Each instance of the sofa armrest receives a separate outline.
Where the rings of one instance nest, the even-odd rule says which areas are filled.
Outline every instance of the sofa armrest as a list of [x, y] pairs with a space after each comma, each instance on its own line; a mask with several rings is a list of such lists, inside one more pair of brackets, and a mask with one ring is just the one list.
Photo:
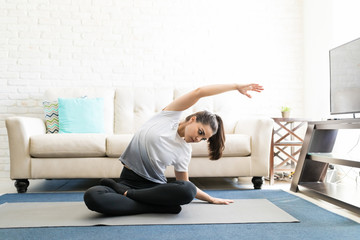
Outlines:
[[269, 176], [269, 162], [271, 143], [273, 127], [273, 121], [271, 118], [261, 117], [257, 118], [248, 118], [240, 119], [237, 123], [235, 129], [235, 133], [247, 134], [247, 135], [251, 136], [251, 166], [252, 176]]
[[26, 179], [31, 177], [30, 166], [30, 137], [34, 135], [42, 134], [46, 134], [46, 128], [45, 124], [43, 120], [39, 118], [23, 117], [11, 117], [6, 119], [6, 126], [8, 134], [10, 155], [10, 175], [11, 179]]

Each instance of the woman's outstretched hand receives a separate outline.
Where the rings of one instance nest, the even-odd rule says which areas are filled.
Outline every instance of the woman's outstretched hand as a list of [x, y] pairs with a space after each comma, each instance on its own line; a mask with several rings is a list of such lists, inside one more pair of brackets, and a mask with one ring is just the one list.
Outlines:
[[232, 200], [228, 199], [224, 199], [211, 197], [211, 201], [210, 199], [209, 203], [216, 204], [221, 204], [230, 205], [228, 204], [235, 202]]
[[260, 91], [264, 90], [263, 86], [262, 86], [258, 84], [247, 84], [245, 85], [238, 85], [237, 88], [240, 93], [250, 98], [251, 98], [251, 95], [247, 92], [249, 91], [262, 92]]

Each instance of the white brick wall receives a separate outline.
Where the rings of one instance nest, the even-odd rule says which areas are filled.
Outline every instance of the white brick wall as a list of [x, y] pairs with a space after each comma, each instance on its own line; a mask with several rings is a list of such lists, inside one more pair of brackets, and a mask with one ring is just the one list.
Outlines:
[[239, 98], [239, 112], [260, 113], [271, 116], [279, 116], [279, 107], [287, 102], [295, 108], [294, 115], [301, 115], [303, 111], [303, 97], [302, 0], [296, 0], [117, 0], [0, 0], [0, 177], [7, 177], [9, 173], [9, 158], [7, 136], [4, 121], [9, 116], [18, 115], [42, 117], [42, 96], [45, 89], [70, 86], [100, 86], [115, 87], [127, 85], [195, 85], [224, 82], [260, 82], [267, 90], [252, 100]]

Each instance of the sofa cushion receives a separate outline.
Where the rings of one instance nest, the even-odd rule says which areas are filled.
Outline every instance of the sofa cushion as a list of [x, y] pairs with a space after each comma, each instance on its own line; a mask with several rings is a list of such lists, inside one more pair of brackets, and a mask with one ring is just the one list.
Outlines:
[[105, 156], [106, 135], [102, 134], [46, 134], [40, 135], [31, 136], [30, 141], [30, 155], [33, 157], [45, 158], [72, 157], [101, 157]]
[[106, 155], [109, 157], [115, 158], [119, 158], [122, 153], [123, 153], [130, 142], [133, 136], [133, 134], [115, 134], [117, 135], [112, 135], [107, 137], [106, 144]]
[[[242, 157], [251, 155], [251, 137], [247, 135], [241, 134], [227, 134], [226, 137], [225, 149], [223, 153], [223, 157]], [[107, 136], [106, 147], [107, 145], [106, 154], [108, 157], [119, 158], [122, 153], [123, 153], [130, 142], [134, 134], [120, 134], [118, 135]], [[192, 157], [208, 157], [207, 142], [203, 141], [199, 143], [192, 143]]]
[[[251, 155], [251, 137], [247, 135], [241, 134], [226, 134], [226, 138], [225, 147], [223, 154], [223, 157], [242, 157]], [[208, 155], [208, 145], [206, 141], [201, 141], [203, 142], [195, 143], [191, 143], [192, 147], [192, 156], [195, 157], [207, 157]]]

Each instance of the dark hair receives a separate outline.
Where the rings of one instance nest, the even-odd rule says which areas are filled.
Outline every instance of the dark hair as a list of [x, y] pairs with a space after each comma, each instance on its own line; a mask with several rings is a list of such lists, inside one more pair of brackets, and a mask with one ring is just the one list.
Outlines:
[[188, 121], [192, 118], [190, 117], [196, 116], [196, 122], [199, 122], [205, 125], [209, 125], [213, 131], [213, 135], [209, 138], [207, 142], [208, 142], [209, 158], [212, 160], [217, 160], [222, 157], [222, 153], [225, 148], [225, 135], [224, 131], [223, 122], [220, 116], [217, 115], [205, 110], [206, 111], [203, 111], [197, 112], [188, 116], [185, 120]]

